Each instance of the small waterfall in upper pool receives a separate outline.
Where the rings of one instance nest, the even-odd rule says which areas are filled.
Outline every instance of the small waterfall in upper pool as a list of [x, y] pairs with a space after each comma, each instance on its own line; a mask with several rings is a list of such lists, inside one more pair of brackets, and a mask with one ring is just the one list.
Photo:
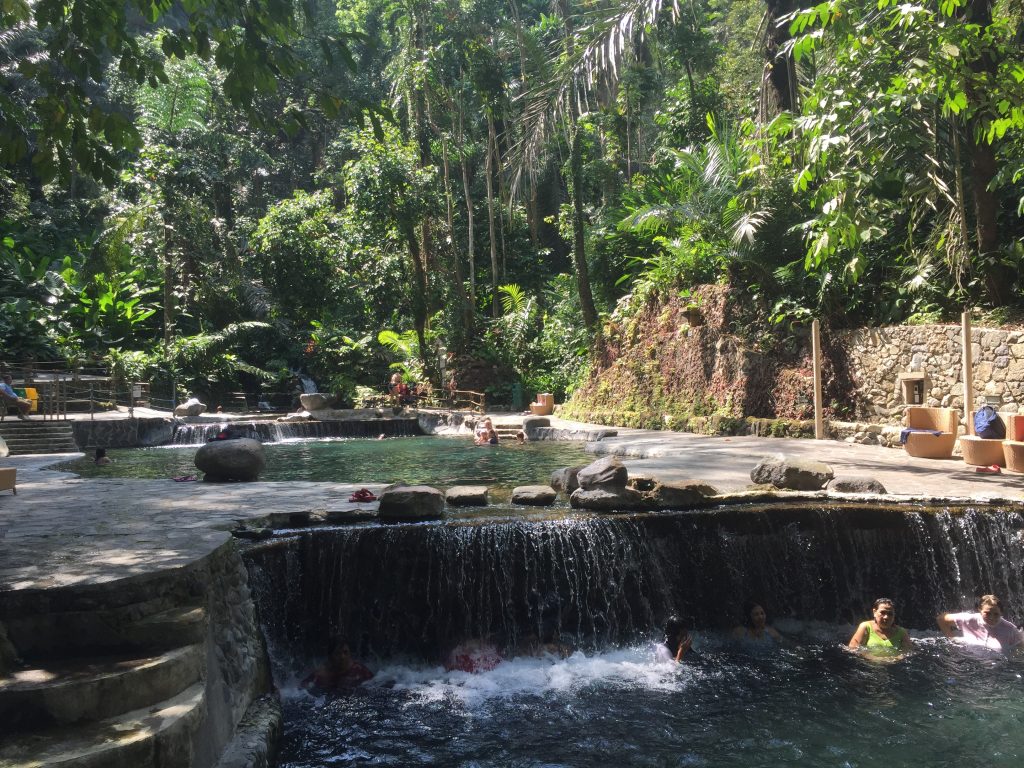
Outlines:
[[362, 654], [412, 654], [434, 660], [462, 639], [489, 636], [508, 644], [558, 631], [563, 638], [588, 648], [625, 643], [652, 631], [670, 612], [678, 612], [700, 627], [723, 628], [739, 623], [743, 601], [753, 596], [765, 602], [771, 614], [846, 624], [865, 618], [872, 599], [885, 595], [898, 601], [900, 622], [912, 628], [933, 628], [937, 611], [967, 609], [982, 592], [999, 593], [1010, 619], [1024, 622], [1024, 579], [1019, 565], [1024, 555], [1021, 512], [971, 507], [874, 507], [804, 501], [777, 505], [724, 507], [710, 511], [608, 516], [571, 516], [561, 520], [458, 522], [309, 530], [253, 547], [246, 555], [255, 597], [269, 643], [278, 662], [320, 654], [331, 635], [344, 635]]
[[[383, 434], [389, 437], [403, 437], [423, 434], [415, 417], [395, 419], [369, 419], [334, 421], [309, 421], [286, 423], [262, 421], [231, 423], [233, 431], [240, 436], [254, 438], [267, 443], [299, 439], [318, 439], [343, 437], [370, 438]], [[222, 427], [221, 423], [202, 424], [179, 424], [175, 430], [172, 441], [174, 445], [201, 445], [216, 435]]]

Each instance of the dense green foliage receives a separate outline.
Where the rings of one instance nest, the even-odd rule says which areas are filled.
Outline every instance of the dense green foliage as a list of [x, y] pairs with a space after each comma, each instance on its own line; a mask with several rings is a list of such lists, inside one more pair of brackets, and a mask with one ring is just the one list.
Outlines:
[[603, 325], [706, 283], [720, 283], [747, 297], [745, 333], [754, 339], [817, 315], [837, 324], [939, 319], [969, 306], [1011, 308], [1020, 301], [1024, 254], [1024, 20], [1019, 2], [967, 0], [898, 5], [888, 0], [833, 0], [805, 8], [775, 0], [694, 0], [684, 6], [648, 0], [522, 0], [314, 2], [201, 0], [186, 3], [12, 2], [0, 4], [0, 327], [0, 360], [101, 358], [127, 378], [147, 378], [169, 395], [171, 382], [216, 400], [223, 391], [284, 389], [296, 371], [351, 399], [359, 385], [380, 389], [391, 367], [420, 378], [508, 397], [515, 380], [527, 390], [571, 391], [600, 341]]

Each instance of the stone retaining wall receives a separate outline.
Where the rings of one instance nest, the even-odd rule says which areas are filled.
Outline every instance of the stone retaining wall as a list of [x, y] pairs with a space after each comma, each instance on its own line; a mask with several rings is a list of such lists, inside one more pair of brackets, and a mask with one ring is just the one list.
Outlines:
[[146, 447], [170, 443], [173, 436], [175, 420], [170, 418], [129, 418], [114, 420], [77, 420], [69, 422], [72, 426], [75, 442], [83, 450], [97, 447], [118, 448]]
[[[963, 409], [961, 330], [960, 325], [922, 325], [859, 329], [835, 332], [831, 362], [853, 400], [852, 416], [857, 420], [878, 423], [898, 423], [906, 403], [900, 375], [923, 375], [923, 405]], [[984, 405], [988, 395], [998, 411], [1015, 412], [1024, 404], [1024, 330], [1012, 329], [973, 328], [972, 332], [974, 408]]]

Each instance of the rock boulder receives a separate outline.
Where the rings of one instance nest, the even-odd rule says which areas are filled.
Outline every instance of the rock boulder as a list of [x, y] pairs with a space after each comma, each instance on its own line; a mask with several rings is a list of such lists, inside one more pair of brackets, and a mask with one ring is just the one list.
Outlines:
[[199, 447], [193, 460], [197, 468], [205, 474], [204, 480], [213, 482], [237, 480], [244, 481], [256, 481], [266, 464], [263, 446], [258, 440], [246, 438], [227, 440], [216, 440]]
[[303, 409], [309, 411], [322, 410], [331, 407], [335, 401], [334, 395], [323, 393], [307, 393], [299, 396], [300, 401]]
[[628, 478], [627, 469], [616, 456], [605, 456], [580, 469], [577, 475], [579, 487], [584, 490], [607, 489], [624, 489]]
[[206, 405], [195, 398], [190, 398], [174, 408], [174, 415], [180, 417], [196, 417], [202, 414], [206, 409]]
[[649, 502], [642, 493], [631, 488], [624, 487], [616, 488], [607, 487], [590, 489], [580, 487], [572, 493], [569, 500], [572, 507], [597, 511], [631, 511], [642, 510], [651, 508]]
[[550, 486], [558, 492], [564, 493], [568, 496], [579, 487], [578, 476], [579, 471], [584, 468], [582, 466], [567, 467], [556, 470], [551, 474], [549, 482]]
[[660, 510], [672, 510], [685, 509], [700, 505], [711, 497], [717, 496], [720, 492], [715, 488], [705, 483], [691, 480], [665, 484], [657, 483], [645, 494], [652, 503], [652, 508]]
[[435, 488], [423, 485], [395, 485], [385, 489], [380, 496], [379, 505], [379, 516], [382, 521], [409, 521], [439, 519], [442, 515], [445, 497], [441, 491]]
[[486, 506], [488, 503], [488, 494], [489, 490], [487, 486], [455, 486], [448, 489], [445, 495], [445, 501], [452, 506]]
[[542, 485], [533, 485], [529, 486], [522, 486], [514, 488], [512, 493], [511, 500], [513, 504], [536, 506], [548, 506], [554, 503], [557, 493], [553, 487]]
[[860, 476], [847, 476], [843, 477], [837, 477], [828, 483], [827, 489], [831, 492], [863, 494], [886, 494], [887, 492], [884, 486], [877, 480], [873, 478]]
[[805, 459], [789, 459], [781, 454], [763, 459], [751, 472], [751, 480], [758, 485], [769, 484], [780, 489], [808, 491], [822, 489], [835, 476], [832, 468], [823, 462]]

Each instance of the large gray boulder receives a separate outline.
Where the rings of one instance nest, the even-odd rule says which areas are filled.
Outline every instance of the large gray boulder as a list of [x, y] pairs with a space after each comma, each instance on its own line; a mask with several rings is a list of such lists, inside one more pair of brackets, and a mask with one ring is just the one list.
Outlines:
[[174, 409], [174, 415], [180, 417], [196, 417], [202, 414], [206, 409], [206, 405], [201, 402], [197, 399], [193, 397], [178, 405]]
[[379, 516], [382, 521], [409, 521], [439, 519], [442, 515], [445, 497], [441, 491], [435, 488], [423, 485], [395, 485], [385, 489], [380, 496], [379, 505]]
[[300, 401], [303, 409], [307, 411], [323, 410], [330, 407], [335, 401], [334, 395], [325, 393], [307, 393], [299, 396]]
[[769, 484], [780, 489], [808, 491], [822, 489], [835, 476], [832, 468], [823, 462], [805, 459], [789, 459], [782, 454], [766, 458], [759, 462], [751, 472], [751, 478], [754, 483], [760, 485]]
[[523, 418], [522, 429], [528, 440], [534, 440], [538, 439], [538, 430], [542, 428], [550, 427], [550, 419], [546, 417], [538, 417], [531, 416]]
[[445, 495], [445, 500], [449, 505], [456, 506], [486, 506], [488, 503], [488, 494], [489, 490], [487, 486], [455, 486], [448, 489]]
[[551, 474], [549, 482], [550, 486], [559, 492], [569, 495], [579, 487], [578, 476], [579, 471], [585, 466], [580, 464], [580, 466], [566, 467], [556, 470]]
[[198, 449], [194, 458], [195, 466], [205, 474], [204, 480], [214, 482], [235, 480], [246, 481], [255, 481], [265, 467], [266, 460], [263, 446], [258, 440], [247, 438], [226, 440], [217, 440], [209, 442]]
[[511, 499], [511, 503], [516, 504], [534, 506], [548, 506], [554, 503], [557, 497], [557, 492], [551, 486], [539, 485], [532, 485], [530, 486], [520, 486], [513, 489]]
[[570, 504], [573, 508], [585, 509], [597, 511], [632, 511], [649, 509], [650, 505], [644, 494], [634, 489], [625, 487], [615, 488], [610, 487], [587, 489], [581, 487], [574, 491], [569, 498]]
[[846, 476], [842, 477], [837, 477], [828, 483], [827, 489], [831, 492], [858, 494], [886, 494], [887, 492], [884, 486], [877, 480], [873, 478], [861, 476]]
[[616, 456], [605, 456], [580, 469], [577, 475], [579, 487], [584, 490], [607, 489], [620, 489], [625, 487], [628, 479], [627, 469]]

